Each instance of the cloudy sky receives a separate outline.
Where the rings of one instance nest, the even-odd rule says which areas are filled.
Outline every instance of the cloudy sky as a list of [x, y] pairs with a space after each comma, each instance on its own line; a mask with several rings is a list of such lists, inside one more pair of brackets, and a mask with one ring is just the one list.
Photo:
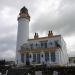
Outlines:
[[67, 46], [67, 51], [70, 56], [73, 55], [75, 55], [75, 0], [0, 0], [0, 59], [5, 59], [3, 58], [9, 59], [11, 60], [15, 58], [16, 45], [17, 31], [17, 19], [20, 9], [24, 6], [26, 6], [28, 9], [29, 13], [31, 17], [30, 26], [30, 38], [33, 37], [34, 33], [37, 32], [40, 34], [38, 35], [47, 35], [47, 34], [49, 30], [53, 30], [54, 34], [61, 34], [66, 42]]

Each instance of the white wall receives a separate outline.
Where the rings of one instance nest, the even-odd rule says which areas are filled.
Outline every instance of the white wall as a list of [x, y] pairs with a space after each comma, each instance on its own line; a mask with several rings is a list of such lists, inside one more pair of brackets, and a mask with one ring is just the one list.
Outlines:
[[67, 64], [68, 62], [68, 57], [66, 44], [64, 40], [62, 38], [61, 41], [62, 47], [61, 54], [62, 62], [63, 64]]
[[56, 57], [56, 63], [58, 63], [59, 65], [60, 59], [59, 55], [60, 57], [60, 51], [59, 53], [60, 50], [58, 48], [58, 51], [57, 49], [55, 53]]
[[20, 18], [18, 21], [18, 26], [17, 39], [17, 49], [18, 51], [20, 49], [20, 45], [21, 47], [25, 42], [26, 44], [29, 37], [29, 20], [28, 20], [24, 18]]
[[[48, 42], [47, 46], [48, 44], [48, 47], [55, 47], [55, 45], [54, 41], [58, 41], [58, 42], [60, 45], [62, 47], [56, 50], [55, 49], [56, 61], [55, 63], [57, 63], [61, 65], [62, 64], [63, 65], [68, 63], [68, 58], [67, 53], [66, 44], [62, 37], [52, 37], [54, 38], [41, 39], [37, 40], [33, 40], [29, 41], [29, 44], [32, 44], [33, 42], [34, 47], [36, 43], [39, 44], [40, 44], [40, 41], [43, 41], [48, 40], [47, 44]], [[41, 58], [41, 64], [44, 60], [45, 62], [45, 58]], [[51, 42], [54, 44], [50, 46], [49, 43], [50, 41]], [[40, 53], [43, 54], [44, 57], [44, 52], [42, 52]], [[36, 48], [35, 46], [34, 48]], [[50, 56], [50, 53], [49, 54]], [[50, 61], [51, 63], [51, 60]]]
[[[62, 65], [69, 63], [68, 62], [67, 52], [66, 48], [66, 44], [64, 40], [62, 39], [64, 38], [58, 37], [54, 37], [52, 38], [42, 39], [38, 40], [34, 40], [28, 41], [28, 45], [31, 44], [33, 44], [34, 48], [36, 48], [35, 44], [38, 43], [36, 44], [40, 44], [40, 41], [42, 41], [48, 40], [47, 44], [48, 42], [48, 47], [53, 47], [57, 46], [55, 44], [55, 41], [59, 41], [57, 42], [59, 43], [61, 47], [58, 47], [60, 48], [55, 50], [56, 59], [55, 63]], [[43, 49], [40, 53], [40, 57], [41, 59], [40, 58], [41, 64], [44, 62], [45, 62], [45, 52], [44, 54]], [[32, 58], [30, 58], [30, 62], [32, 65], [33, 57], [33, 53], [30, 53]], [[51, 60], [50, 51], [49, 54], [50, 58], [49, 56], [49, 62], [51, 62]], [[49, 45], [49, 42], [52, 42], [54, 44], [51, 46]], [[41, 57], [42, 53], [43, 55], [43, 57]]]

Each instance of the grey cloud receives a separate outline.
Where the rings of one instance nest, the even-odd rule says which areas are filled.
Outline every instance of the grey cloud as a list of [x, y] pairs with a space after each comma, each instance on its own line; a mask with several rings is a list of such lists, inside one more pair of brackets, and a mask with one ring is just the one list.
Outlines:
[[[7, 35], [5, 37], [2, 38], [0, 38], [0, 54], [2, 58], [2, 56], [6, 55], [10, 57], [10, 53], [12, 57], [12, 51], [14, 54], [15, 55], [15, 50], [16, 50], [16, 35], [11, 33], [11, 35], [10, 35], [7, 33]], [[6, 58], [5, 56], [4, 58]], [[9, 53], [6, 52], [9, 52]], [[7, 53], [7, 54], [6, 53]], [[8, 55], [7, 54], [8, 54]], [[14, 58], [14, 57], [13, 58]]]
[[[32, 27], [33, 27], [31, 31], [33, 32], [37, 31], [35, 32], [40, 32], [38, 31], [43, 32], [44, 32], [51, 29], [52, 30], [56, 32], [61, 32], [61, 34], [66, 35], [68, 35], [72, 33], [75, 33], [75, 20], [74, 22], [75, 18], [75, 14], [74, 16], [75, 10], [75, 3], [72, 4], [72, 5], [69, 3], [65, 3], [63, 4], [61, 2], [57, 10], [53, 13], [56, 13], [52, 15], [50, 12], [52, 12], [50, 9], [48, 13], [44, 13], [40, 14], [41, 15], [37, 18], [39, 19], [35, 19], [37, 20], [33, 23], [32, 22]], [[63, 6], [60, 7], [60, 5], [63, 5]], [[62, 1], [64, 2], [64, 0]]]
[[[0, 38], [0, 59], [3, 59], [4, 58], [8, 60], [10, 59], [10, 60], [14, 60], [16, 47], [16, 34], [12, 34], [12, 30], [11, 30], [9, 35], [9, 32], [6, 31], [5, 33], [3, 31], [2, 36], [3, 34], [3, 33], [6, 34], [3, 38]], [[0, 34], [1, 34], [1, 33], [0, 32]], [[10, 36], [10, 34], [11, 34], [11, 35]], [[13, 57], [13, 55], [14, 55], [14, 56]], [[12, 58], [13, 59], [11, 59], [11, 58]]]
[[[15, 56], [14, 57], [13, 54], [15, 55], [16, 46], [16, 29], [15, 25], [3, 25], [1, 26], [0, 27], [0, 59], [3, 58], [5, 58], [6, 59], [11, 57], [12, 58], [14, 59]], [[12, 56], [10, 56], [10, 55], [11, 55]], [[8, 57], [6, 57], [6, 56], [7, 56]], [[11, 60], [12, 60], [13, 59], [11, 59]]]
[[[0, 22], [0, 60], [2, 58], [11, 59], [12, 60], [15, 56], [16, 45], [16, 41], [17, 35], [16, 36], [17, 30], [17, 17], [19, 13], [19, 12], [23, 5], [24, 7], [24, 5], [29, 9], [33, 9], [28, 12], [32, 12], [29, 14], [36, 13], [32, 10], [36, 9], [36, 5], [35, 7], [36, 3], [35, 5], [31, 3], [33, 2], [29, 1], [21, 0], [23, 1], [19, 0], [20, 1], [15, 0], [13, 3], [13, 0], [9, 0], [5, 1], [6, 0], [1, 0], [0, 3], [0, 11], [1, 9], [0, 15], [1, 13]], [[7, 8], [11, 11], [7, 11], [9, 12], [7, 13], [6, 14], [7, 10], [4, 9]], [[5, 19], [5, 16], [9, 16], [7, 17]], [[35, 0], [34, 1], [35, 4]]]
[[[64, 36], [64, 39], [66, 37], [70, 38], [68, 37], [72, 35], [75, 36], [75, 20], [74, 22], [75, 18], [75, 13], [74, 15], [75, 11], [75, 1], [74, 3], [75, 0], [62, 0], [60, 3], [59, 8], [58, 6], [57, 10], [53, 11], [52, 9], [52, 11], [48, 9], [48, 12], [44, 11], [46, 12], [39, 14], [37, 19], [33, 22], [31, 22], [31, 27], [32, 27], [31, 31], [32, 33], [37, 32], [41, 33], [42, 35], [45, 31], [46, 33], [50, 30], [54, 30], [52, 31], [58, 34], [60, 34]], [[74, 51], [70, 52], [68, 52], [69, 56], [71, 53], [71, 57], [73, 55], [74, 57], [75, 53], [72, 52]], [[70, 51], [71, 49], [70, 50], [68, 46], [68, 50], [69, 49], [68, 51]], [[75, 49], [73, 45], [72, 47], [74, 49]], [[73, 44], [74, 46], [75, 44], [75, 43]], [[72, 45], [72, 42], [71, 43]]]

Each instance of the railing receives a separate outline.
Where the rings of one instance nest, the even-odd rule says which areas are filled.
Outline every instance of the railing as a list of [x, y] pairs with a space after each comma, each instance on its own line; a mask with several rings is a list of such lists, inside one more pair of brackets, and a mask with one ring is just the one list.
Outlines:
[[30, 46], [28, 47], [21, 47], [21, 51], [22, 49], [29, 50], [35, 49], [39, 49], [43, 48], [41, 49], [46, 48], [53, 48], [58, 46], [46, 46], [48, 47], [42, 46], [31, 46], [33, 47]]
[[34, 43], [30, 44], [27, 44], [27, 43], [21, 46], [21, 51], [22, 49], [26, 50], [30, 50], [34, 49], [38, 48], [36, 49], [41, 48], [48, 48], [57, 47], [61, 48], [61, 46], [56, 40], [53, 44], [45, 43], [41, 43], [37, 44], [39, 43], [33, 44]]
[[38, 48], [26, 49], [22, 49], [18, 51], [21, 53], [26, 53], [31, 52], [35, 52], [48, 51], [54, 51], [60, 48], [56, 47], [51, 47], [49, 48]]

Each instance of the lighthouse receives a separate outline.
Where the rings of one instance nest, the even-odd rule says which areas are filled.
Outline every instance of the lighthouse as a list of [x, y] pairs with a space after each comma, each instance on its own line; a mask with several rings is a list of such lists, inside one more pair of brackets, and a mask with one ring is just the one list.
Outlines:
[[39, 33], [35, 33], [34, 38], [30, 39], [29, 36], [29, 25], [30, 17], [28, 13], [28, 11], [26, 7], [23, 7], [20, 11], [18, 19], [18, 26], [17, 39], [16, 54], [16, 63], [19, 65], [23, 65], [21, 66], [26, 65], [31, 65], [36, 64], [34, 65], [41, 64], [60, 65], [64, 65], [66, 64], [67, 66], [68, 60], [67, 52], [66, 45], [66, 44], [64, 40], [61, 35], [54, 35], [52, 31], [49, 31], [47, 35], [48, 36], [42, 37], [41, 37], [37, 34]]
[[30, 17], [28, 13], [28, 11], [26, 7], [22, 7], [24, 8], [21, 8], [19, 15], [17, 21], [18, 19], [18, 28], [17, 35], [17, 39], [16, 52], [16, 59], [17, 63], [21, 63], [20, 58], [21, 60], [21, 56], [18, 51], [20, 50], [22, 45], [25, 43], [27, 43], [27, 41], [29, 37], [29, 25]]

